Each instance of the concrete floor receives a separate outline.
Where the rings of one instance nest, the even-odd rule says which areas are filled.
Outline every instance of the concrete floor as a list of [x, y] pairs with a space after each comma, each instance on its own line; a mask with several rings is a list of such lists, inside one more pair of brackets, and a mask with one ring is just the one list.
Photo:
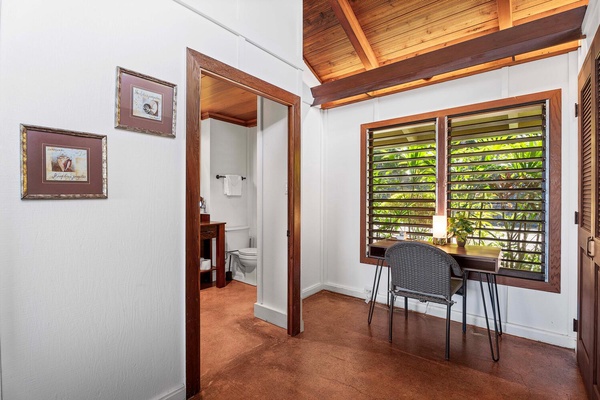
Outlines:
[[287, 336], [286, 331], [253, 317], [253, 304], [256, 299], [256, 288], [233, 280], [224, 289], [210, 288], [201, 291], [201, 363], [203, 399], [586, 399], [585, 389], [577, 368], [574, 351], [544, 344], [504, 334], [501, 339], [501, 358], [497, 364], [491, 360], [486, 330], [469, 326], [464, 336], [459, 323], [452, 323], [450, 361], [444, 361], [445, 320], [411, 312], [406, 322], [403, 310], [399, 310], [394, 319], [394, 341], [390, 345], [387, 334], [387, 308], [377, 305], [371, 326], [367, 324], [368, 306], [363, 300], [323, 291], [303, 301], [305, 332], [293, 338]]

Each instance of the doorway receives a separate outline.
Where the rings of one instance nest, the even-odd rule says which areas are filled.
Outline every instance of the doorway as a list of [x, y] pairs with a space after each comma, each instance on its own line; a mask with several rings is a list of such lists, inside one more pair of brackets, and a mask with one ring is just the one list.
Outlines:
[[200, 242], [200, 134], [201, 108], [200, 99], [202, 74], [228, 81], [255, 94], [283, 105], [287, 107], [288, 135], [287, 139], [288, 147], [287, 157], [288, 161], [287, 178], [288, 185], [287, 212], [287, 324], [288, 334], [294, 336], [301, 332], [300, 268], [300, 97], [193, 50], [187, 49], [186, 136], [186, 271], [185, 275], [186, 301], [186, 398], [195, 398], [200, 392]]

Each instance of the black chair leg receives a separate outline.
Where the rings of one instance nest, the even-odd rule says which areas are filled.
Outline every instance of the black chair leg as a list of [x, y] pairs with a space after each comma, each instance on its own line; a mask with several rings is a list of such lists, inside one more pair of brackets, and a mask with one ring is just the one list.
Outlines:
[[393, 322], [393, 315], [395, 299], [395, 295], [391, 292], [390, 293], [390, 298], [391, 298], [389, 310], [389, 340], [390, 344], [392, 342]]
[[450, 347], [449, 349], [450, 341], [450, 322], [451, 310], [451, 306], [449, 303], [447, 306], [446, 333], [446, 340], [445, 359], [449, 361], [450, 351]]
[[405, 299], [405, 319], [407, 319], [408, 315], [408, 297], [403, 298]]

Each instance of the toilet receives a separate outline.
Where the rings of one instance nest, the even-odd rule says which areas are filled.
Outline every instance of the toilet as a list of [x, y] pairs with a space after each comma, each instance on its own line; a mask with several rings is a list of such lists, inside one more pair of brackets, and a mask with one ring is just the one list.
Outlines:
[[225, 229], [226, 247], [226, 251], [230, 259], [227, 260], [227, 268], [230, 267], [233, 274], [233, 279], [252, 285], [256, 285], [256, 271], [258, 255], [256, 247], [249, 247], [251, 242], [248, 226], [237, 226], [227, 227], [227, 224]]
[[257, 264], [257, 248], [245, 248], [238, 250], [238, 254], [240, 263], [247, 268], [252, 268], [252, 269], [256, 268]]

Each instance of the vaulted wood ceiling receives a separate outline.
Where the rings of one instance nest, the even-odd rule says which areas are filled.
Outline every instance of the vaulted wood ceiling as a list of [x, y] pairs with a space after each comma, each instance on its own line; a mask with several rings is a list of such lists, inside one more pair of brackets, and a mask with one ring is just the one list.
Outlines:
[[[589, 1], [565, 0], [303, 0], [303, 47], [304, 61], [321, 84], [312, 88], [315, 105], [330, 108], [522, 63], [566, 53], [576, 50], [582, 37], [581, 24]], [[256, 95], [209, 76], [202, 76], [202, 119], [210, 117], [246, 126], [254, 126], [256, 122]]]
[[569, 0], [304, 0], [304, 60], [321, 84], [312, 89], [316, 105], [326, 108], [337, 106], [504, 67], [577, 50], [581, 36], [581, 25], [588, 1]]

